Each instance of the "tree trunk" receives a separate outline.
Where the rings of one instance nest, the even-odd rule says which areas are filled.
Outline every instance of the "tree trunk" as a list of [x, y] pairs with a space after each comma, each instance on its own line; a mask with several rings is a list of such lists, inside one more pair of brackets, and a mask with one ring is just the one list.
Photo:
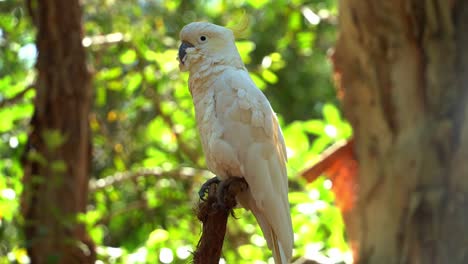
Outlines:
[[87, 201], [88, 179], [90, 167], [90, 131], [88, 122], [91, 100], [91, 78], [86, 66], [86, 55], [82, 43], [81, 10], [78, 0], [40, 0], [28, 2], [33, 19], [38, 29], [37, 40], [38, 55], [35, 112], [31, 122], [31, 129], [24, 161], [24, 181], [23, 210], [28, 253], [32, 263], [94, 263], [95, 258], [94, 247], [90, 239], [86, 236], [84, 225], [77, 223], [77, 214], [85, 212]]
[[460, 0], [392, 1], [352, 0], [340, 0], [340, 33], [334, 56], [335, 70], [345, 113], [354, 128], [356, 153], [359, 163], [359, 188], [356, 209], [358, 235], [351, 238], [358, 246], [356, 263], [400, 263], [423, 264], [438, 263], [443, 264], [468, 263], [468, 161], [468, 110], [467, 105], [468, 67], [468, 2]]

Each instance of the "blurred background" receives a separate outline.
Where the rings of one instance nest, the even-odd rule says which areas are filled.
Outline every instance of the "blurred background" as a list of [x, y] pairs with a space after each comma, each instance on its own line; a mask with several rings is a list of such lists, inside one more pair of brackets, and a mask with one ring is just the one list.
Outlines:
[[[291, 211], [295, 236], [294, 259], [303, 257], [327, 263], [351, 263], [351, 254], [347, 245], [340, 211], [335, 205], [331, 181], [323, 177], [309, 184], [299, 174], [315, 163], [321, 151], [333, 143], [351, 136], [351, 127], [341, 116], [332, 80], [331, 65], [328, 56], [336, 38], [337, 3], [333, 0], [285, 1], [234, 0], [230, 1], [83, 0], [84, 45], [87, 49], [88, 63], [93, 75], [93, 108], [90, 120], [93, 136], [93, 155], [88, 212], [77, 217], [86, 225], [89, 234], [97, 245], [98, 263], [189, 263], [201, 232], [201, 226], [194, 213], [201, 184], [213, 176], [207, 171], [195, 125], [193, 105], [187, 86], [187, 74], [179, 72], [177, 59], [178, 32], [187, 23], [202, 20], [233, 28], [238, 34], [237, 46], [256, 84], [265, 93], [279, 117], [288, 149]], [[28, 263], [20, 204], [22, 177], [21, 159], [25, 146], [30, 118], [33, 112], [36, 49], [35, 32], [22, 0], [0, 0], [0, 263]], [[252, 215], [242, 209], [236, 209], [236, 218], [230, 218], [223, 253], [224, 263], [272, 263], [271, 253]]]

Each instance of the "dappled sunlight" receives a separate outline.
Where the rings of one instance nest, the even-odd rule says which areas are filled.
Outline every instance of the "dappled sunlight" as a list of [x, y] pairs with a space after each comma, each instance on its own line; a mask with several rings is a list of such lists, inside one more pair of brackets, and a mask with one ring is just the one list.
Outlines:
[[[187, 86], [188, 74], [180, 72], [177, 57], [180, 29], [188, 22], [204, 20], [243, 29], [236, 44], [254, 82], [268, 98], [279, 118], [287, 146], [289, 195], [295, 241], [293, 259], [311, 259], [324, 263], [350, 263], [348, 246], [345, 240], [343, 219], [332, 192], [335, 182], [322, 177], [310, 184], [299, 174], [318, 161], [320, 153], [334, 143], [351, 137], [352, 129], [340, 112], [331, 79], [331, 67], [326, 54], [335, 41], [336, 1], [326, 0], [306, 4], [302, 1], [204, 1], [198, 2], [176, 1], [91, 1], [83, 1], [84, 36], [82, 43], [87, 52], [87, 62], [93, 78], [92, 100], [93, 104], [89, 122], [92, 133], [92, 166], [87, 211], [76, 216], [96, 245], [98, 263], [188, 263], [201, 233], [201, 225], [197, 220], [193, 209], [199, 201], [198, 191], [202, 183], [213, 176], [206, 167], [196, 126], [192, 98]], [[23, 185], [22, 159], [27, 143], [33, 109], [36, 50], [34, 43], [35, 30], [19, 0], [11, 0], [11, 9], [0, 11], [0, 44], [8, 48], [0, 50], [0, 139], [0, 205], [0, 263], [28, 263], [25, 248], [26, 242], [22, 230], [24, 223], [20, 208]], [[274, 263], [258, 225], [251, 213], [241, 209], [235, 209], [234, 218], [230, 218], [220, 263]], [[53, 132], [45, 136], [50, 144], [59, 144], [67, 138]]]

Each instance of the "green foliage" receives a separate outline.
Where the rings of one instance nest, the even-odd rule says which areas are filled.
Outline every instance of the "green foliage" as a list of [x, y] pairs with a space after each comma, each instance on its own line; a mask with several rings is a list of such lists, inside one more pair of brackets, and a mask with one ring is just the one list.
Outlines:
[[[327, 255], [336, 262], [343, 261], [347, 247], [344, 237], [343, 223], [330, 189], [330, 181], [322, 178], [311, 184], [305, 184], [298, 173], [314, 163], [319, 153], [332, 143], [351, 135], [351, 127], [342, 118], [335, 99], [330, 77], [331, 68], [326, 55], [334, 40], [335, 30], [336, 2], [331, 0], [309, 1], [207, 1], [89, 0], [84, 2], [84, 25], [86, 37], [83, 41], [88, 51], [88, 61], [93, 70], [94, 105], [90, 119], [93, 136], [93, 166], [88, 211], [78, 216], [97, 245], [100, 263], [188, 263], [200, 234], [200, 225], [192, 212], [197, 200], [197, 190], [211, 175], [207, 173], [195, 124], [193, 105], [187, 86], [187, 75], [179, 72], [177, 59], [178, 32], [184, 24], [197, 20], [206, 20], [233, 27], [239, 37], [237, 45], [254, 81], [270, 100], [280, 118], [288, 148], [291, 211], [296, 239], [294, 256]], [[0, 1], [0, 160], [0, 263], [25, 263], [25, 242], [21, 231], [20, 198], [23, 187], [21, 181], [22, 173], [20, 161], [27, 139], [28, 123], [33, 111], [34, 91], [30, 89], [35, 73], [32, 67], [36, 55], [33, 44], [35, 32], [19, 0]], [[239, 208], [236, 212], [237, 219], [230, 219], [223, 257], [227, 263], [266, 263], [271, 254], [251, 213]], [[68, 139], [56, 131], [49, 131], [43, 135], [52, 150]], [[64, 169], [64, 163], [59, 160], [49, 165], [59, 173]], [[45, 162], [39, 154], [32, 153], [30, 158]]]

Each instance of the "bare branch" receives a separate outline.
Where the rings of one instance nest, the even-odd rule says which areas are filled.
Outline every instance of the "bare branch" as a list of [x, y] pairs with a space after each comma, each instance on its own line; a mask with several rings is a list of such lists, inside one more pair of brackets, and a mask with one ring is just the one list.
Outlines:
[[23, 99], [25, 94], [29, 91], [33, 89], [33, 85], [30, 85], [25, 88], [25, 89], [18, 93], [13, 96], [14, 97], [4, 99], [0, 101], [0, 108], [2, 108], [16, 103], [22, 99]]
[[136, 200], [138, 201], [131, 202], [126, 204], [125, 206], [112, 211], [110, 211], [104, 215], [104, 217], [95, 223], [94, 226], [103, 225], [108, 225], [112, 218], [116, 217], [123, 214], [136, 210], [147, 210], [148, 206], [147, 205], [147, 201], [145, 200]]
[[88, 36], [84, 37], [82, 41], [82, 45], [85, 47], [89, 47], [93, 45], [104, 45], [113, 44], [121, 42], [125, 42], [129, 41], [130, 37], [119, 32], [115, 32], [117, 33], [112, 33], [104, 35]]
[[212, 174], [209, 171], [187, 167], [183, 167], [178, 169], [172, 170], [165, 170], [161, 168], [157, 167], [155, 168], [142, 168], [138, 170], [132, 171], [119, 172], [112, 175], [107, 176], [101, 179], [95, 180], [90, 180], [89, 185], [89, 191], [92, 192], [130, 180], [133, 180], [140, 177], [153, 176], [157, 177], [168, 176], [166, 177], [185, 178], [192, 177], [196, 175], [204, 175], [208, 177]]
[[236, 195], [241, 192], [247, 189], [248, 185], [244, 178], [238, 177], [231, 177], [217, 185], [213, 184], [210, 187], [207, 199], [199, 204], [198, 207], [197, 217], [203, 224], [203, 228], [202, 235], [198, 243], [197, 248], [194, 254], [194, 264], [218, 264], [221, 256], [222, 248], [226, 230], [226, 226], [229, 214], [236, 205]]

